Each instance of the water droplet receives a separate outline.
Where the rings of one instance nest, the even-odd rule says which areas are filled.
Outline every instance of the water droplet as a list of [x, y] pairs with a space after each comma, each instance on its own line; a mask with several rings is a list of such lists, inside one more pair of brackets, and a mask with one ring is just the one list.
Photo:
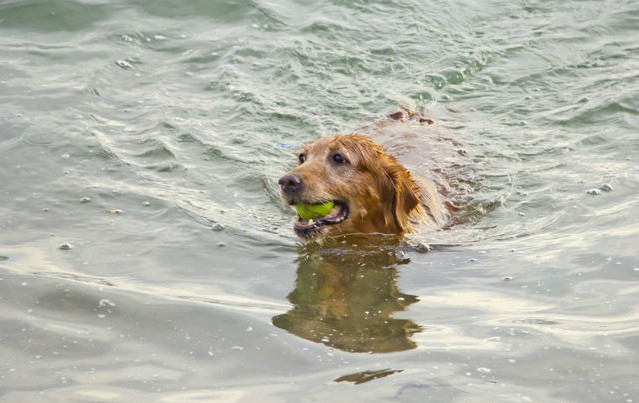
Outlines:
[[107, 299], [101, 299], [98, 304], [99, 307], [103, 307], [107, 306], [110, 307], [114, 307], [115, 305], [116, 304]]
[[130, 63], [124, 60], [117, 60], [115, 63], [117, 66], [123, 69], [132, 69], [133, 67]]

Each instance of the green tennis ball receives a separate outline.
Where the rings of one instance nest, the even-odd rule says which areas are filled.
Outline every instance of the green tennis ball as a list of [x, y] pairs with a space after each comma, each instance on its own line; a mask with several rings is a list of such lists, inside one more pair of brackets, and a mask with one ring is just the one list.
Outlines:
[[323, 217], [329, 214], [335, 204], [332, 200], [327, 202], [318, 204], [295, 204], [294, 206], [297, 212], [301, 218], [306, 220]]

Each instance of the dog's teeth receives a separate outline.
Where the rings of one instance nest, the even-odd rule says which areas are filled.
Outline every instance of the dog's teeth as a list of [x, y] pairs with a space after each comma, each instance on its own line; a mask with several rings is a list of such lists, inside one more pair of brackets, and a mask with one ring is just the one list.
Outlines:
[[309, 225], [314, 225], [314, 221], [313, 219], [309, 219], [308, 222]]

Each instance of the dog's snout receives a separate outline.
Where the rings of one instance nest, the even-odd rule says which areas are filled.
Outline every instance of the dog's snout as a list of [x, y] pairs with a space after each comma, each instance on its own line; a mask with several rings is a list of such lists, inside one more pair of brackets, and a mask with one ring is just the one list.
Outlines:
[[288, 194], [292, 194], [298, 192], [302, 189], [302, 183], [303, 185], [302, 179], [299, 175], [293, 174], [287, 174], [280, 178], [278, 182], [283, 192]]

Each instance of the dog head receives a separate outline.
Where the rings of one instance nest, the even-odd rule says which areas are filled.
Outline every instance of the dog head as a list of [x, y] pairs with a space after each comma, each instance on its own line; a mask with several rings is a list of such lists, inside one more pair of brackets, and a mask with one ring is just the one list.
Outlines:
[[372, 233], [399, 234], [410, 231], [412, 215], [420, 213], [420, 192], [409, 172], [381, 147], [366, 137], [355, 134], [324, 137], [304, 146], [298, 155], [298, 166], [280, 178], [279, 183], [283, 200], [290, 205], [301, 204], [317, 204], [333, 201], [333, 208], [326, 216], [309, 220], [298, 217], [294, 225], [295, 232], [303, 239], [314, 239], [319, 237], [358, 233]]

